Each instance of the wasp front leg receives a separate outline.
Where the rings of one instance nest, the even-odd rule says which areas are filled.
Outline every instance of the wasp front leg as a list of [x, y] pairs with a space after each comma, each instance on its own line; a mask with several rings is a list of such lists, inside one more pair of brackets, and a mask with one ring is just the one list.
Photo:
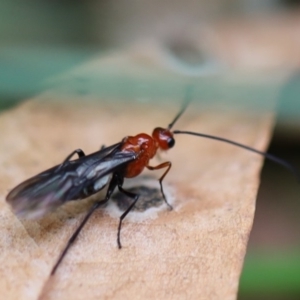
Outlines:
[[161, 192], [164, 200], [167, 205], [171, 211], [173, 208], [168, 202], [165, 195], [163, 188], [162, 182], [165, 177], [171, 168], [172, 164], [172, 163], [168, 161], [158, 165], [159, 166], [152, 167], [154, 166], [148, 166], [146, 167], [150, 170], [158, 170], [163, 168], [167, 168], [166, 170], [160, 178], [159, 180]]

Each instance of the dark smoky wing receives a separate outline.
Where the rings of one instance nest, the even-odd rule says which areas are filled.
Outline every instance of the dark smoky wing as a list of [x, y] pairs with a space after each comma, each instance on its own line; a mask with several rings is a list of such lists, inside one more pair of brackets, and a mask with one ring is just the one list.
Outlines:
[[92, 164], [96, 161], [101, 161], [104, 157], [108, 157], [113, 153], [118, 150], [118, 149], [121, 145], [121, 143], [117, 143], [113, 145], [100, 150], [80, 158], [69, 161], [62, 169], [61, 164], [57, 165], [38, 174], [37, 176], [43, 177], [44, 176], [46, 177], [52, 174], [57, 171], [58, 168], [61, 168], [61, 171], [64, 171], [63, 172], [76, 170], [77, 167], [83, 164], [87, 165], [91, 165]]
[[90, 163], [88, 167], [83, 164], [76, 169], [78, 176], [74, 179], [72, 188], [69, 191], [66, 197], [70, 200], [78, 199], [82, 199], [87, 197], [99, 191], [106, 186], [110, 178], [111, 174], [118, 170], [120, 170], [130, 162], [136, 159], [136, 154], [133, 152], [128, 152], [114, 151], [113, 153], [100, 160], [102, 161], [96, 160], [91, 164]]
[[62, 182], [68, 178], [77, 178], [78, 174], [77, 170], [80, 168], [81, 170], [88, 169], [89, 167], [97, 162], [100, 163], [104, 158], [108, 157], [115, 152], [118, 147], [120, 147], [121, 143], [118, 143], [103, 149], [99, 151], [75, 160], [69, 161], [62, 166], [62, 164], [60, 164], [44, 171], [35, 176], [28, 179], [17, 186], [10, 192], [6, 198], [8, 202], [13, 201], [13, 199], [26, 196], [28, 194], [33, 197], [39, 194], [43, 191], [45, 193], [56, 188], [60, 187]]
[[73, 183], [72, 187], [68, 190], [64, 196], [65, 201], [73, 200], [78, 199], [83, 199], [92, 195], [96, 193], [105, 187], [110, 180], [112, 174], [116, 171], [121, 172], [122, 168], [132, 161], [136, 159], [136, 154], [132, 152], [122, 152], [117, 150], [105, 157], [98, 161], [95, 157], [89, 161], [85, 162], [76, 169], [76, 174], [77, 176], [73, 178]]
[[68, 176], [62, 177], [60, 173], [41, 177], [38, 175], [23, 182], [13, 189], [8, 195], [6, 199], [11, 206], [15, 214], [21, 217], [32, 218], [37, 218], [54, 209], [68, 200], [65, 200], [65, 196], [73, 184], [72, 177]]
[[124, 153], [119, 150], [120, 143], [119, 143], [84, 157], [70, 161], [63, 165], [59, 165], [45, 171], [23, 182], [14, 188], [8, 195], [6, 199], [8, 203], [12, 206], [14, 212], [19, 216], [30, 218], [37, 218], [54, 209], [66, 202], [72, 200], [81, 199], [91, 195], [102, 189], [106, 185], [109, 178], [110, 174], [135, 159], [135, 153]]

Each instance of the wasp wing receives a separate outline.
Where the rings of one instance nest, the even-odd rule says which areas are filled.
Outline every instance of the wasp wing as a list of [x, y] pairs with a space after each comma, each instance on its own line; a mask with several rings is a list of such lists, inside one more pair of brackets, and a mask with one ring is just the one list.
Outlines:
[[108, 147], [84, 157], [64, 163], [49, 169], [23, 182], [17, 186], [7, 195], [6, 200], [11, 206], [14, 212], [19, 216], [29, 218], [37, 218], [54, 209], [68, 201], [73, 200], [82, 199], [94, 194], [104, 188], [108, 182], [112, 173], [121, 169], [136, 158], [136, 154], [132, 152], [126, 152], [120, 151], [121, 142], [112, 146]]

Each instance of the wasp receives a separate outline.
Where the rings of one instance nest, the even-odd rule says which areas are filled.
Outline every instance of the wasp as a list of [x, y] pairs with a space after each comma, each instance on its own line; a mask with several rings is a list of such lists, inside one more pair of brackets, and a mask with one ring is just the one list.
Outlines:
[[[138, 176], [146, 168], [150, 170], [166, 169], [159, 179], [161, 193], [167, 207], [171, 210], [172, 206], [168, 202], [163, 189], [163, 181], [173, 165], [169, 160], [156, 166], [151, 166], [150, 161], [157, 154], [158, 150], [166, 151], [174, 147], [175, 143], [174, 135], [184, 134], [211, 139], [230, 144], [258, 154], [286, 168], [299, 179], [298, 171], [290, 164], [284, 160], [270, 154], [224, 138], [190, 131], [172, 130], [173, 126], [185, 111], [191, 99], [187, 99], [181, 109], [170, 124], [165, 128], [156, 126], [151, 135], [141, 133], [134, 136], [127, 136], [120, 142], [108, 147], [103, 147], [97, 152], [87, 155], [80, 149], [75, 150], [67, 156], [62, 163], [24, 181], [10, 191], [6, 198], [16, 215], [28, 218], [37, 218], [69, 201], [84, 199], [99, 192], [107, 186], [105, 198], [95, 202], [85, 216], [76, 230], [70, 238], [51, 272], [53, 275], [84, 226], [94, 212], [109, 201], [116, 188], [122, 193], [134, 200], [120, 217], [117, 234], [117, 247], [122, 248], [120, 236], [123, 220], [136, 204], [140, 196], [123, 188], [124, 179]], [[79, 158], [71, 160], [75, 154]]]

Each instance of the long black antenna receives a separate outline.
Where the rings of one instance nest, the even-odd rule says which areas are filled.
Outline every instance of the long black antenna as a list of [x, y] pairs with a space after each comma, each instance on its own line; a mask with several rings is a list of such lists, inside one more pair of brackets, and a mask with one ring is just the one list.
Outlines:
[[297, 179], [300, 184], [300, 177], [299, 170], [297, 169], [292, 165], [286, 161], [278, 157], [268, 153], [260, 151], [248, 146], [238, 143], [234, 141], [230, 140], [224, 138], [206, 134], [199, 133], [188, 131], [174, 130], [173, 133], [176, 134], [185, 134], [197, 136], [215, 140], [227, 143], [247, 150], [261, 155], [270, 160], [284, 167], [290, 171]]
[[168, 129], [170, 130], [176, 122], [181, 116], [184, 112], [188, 106], [192, 99], [192, 94], [193, 88], [192, 86], [188, 86], [186, 89], [186, 94], [184, 102], [182, 107], [178, 114], [175, 117], [172, 122], [168, 125]]

